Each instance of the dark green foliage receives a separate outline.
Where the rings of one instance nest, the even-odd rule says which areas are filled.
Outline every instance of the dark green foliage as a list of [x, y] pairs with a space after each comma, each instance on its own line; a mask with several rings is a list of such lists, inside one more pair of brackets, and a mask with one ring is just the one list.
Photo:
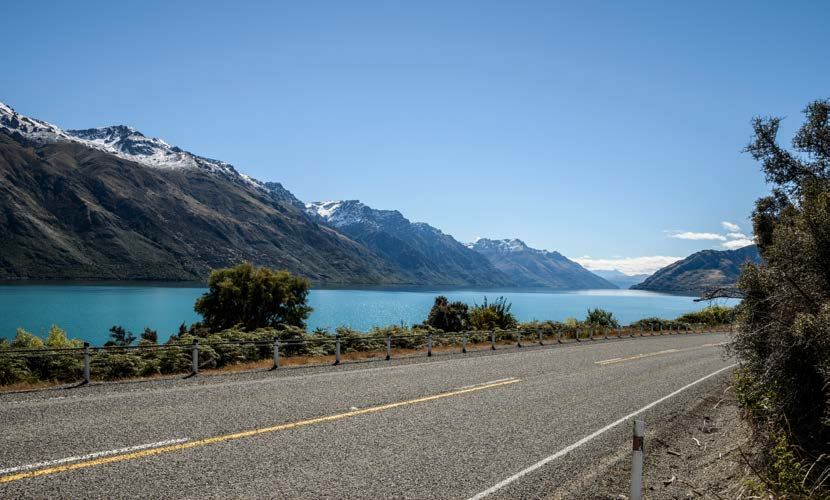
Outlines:
[[[33, 382], [37, 380], [36, 376], [32, 374], [27, 364], [26, 359], [22, 357], [6, 356], [0, 356], [0, 386], [24, 382]], [[2, 348], [0, 348], [0, 353], [2, 353]]]
[[505, 330], [514, 329], [518, 326], [518, 322], [510, 311], [512, 304], [508, 303], [505, 297], [502, 296], [489, 304], [486, 296], [482, 305], [476, 303], [469, 313], [469, 321], [471, 329], [480, 330], [487, 330], [500, 329]]
[[683, 323], [696, 325], [701, 324], [712, 326], [722, 325], [730, 323], [734, 320], [735, 314], [735, 309], [733, 308], [717, 305], [711, 305], [698, 312], [688, 313], [677, 318], [676, 321]]
[[208, 281], [209, 291], [198, 299], [194, 307], [195, 311], [204, 317], [204, 325], [211, 331], [218, 331], [239, 326], [246, 331], [282, 325], [288, 325], [303, 328], [305, 320], [312, 309], [306, 303], [310, 282], [306, 279], [295, 276], [287, 271], [276, 271], [263, 267], [255, 267], [249, 263], [244, 263], [235, 267], [212, 271]]
[[111, 340], [105, 343], [105, 346], [117, 346], [122, 347], [130, 345], [136, 340], [136, 337], [130, 332], [120, 326], [116, 325], [110, 328], [110, 334], [109, 336]]
[[158, 332], [149, 328], [145, 328], [143, 332], [142, 332], [140, 336], [142, 341], [153, 344], [157, 344], [158, 340]]
[[437, 296], [425, 324], [433, 328], [446, 332], [459, 332], [466, 329], [469, 319], [469, 309], [467, 304], [459, 301], [453, 302], [449, 302], [445, 296]]
[[619, 326], [618, 322], [614, 317], [612, 312], [599, 308], [594, 309], [588, 309], [585, 321], [586, 324], [594, 326], [608, 327], [615, 328]]
[[751, 390], [763, 394], [772, 391], [763, 412], [753, 412], [760, 426], [769, 435], [770, 464], [776, 463], [771, 451], [780, 446], [779, 433], [785, 432], [791, 445], [798, 448], [801, 460], [808, 462], [818, 461], [805, 483], [809, 484], [830, 464], [826, 458], [830, 434], [830, 269], [830, 100], [812, 102], [805, 110], [806, 121], [794, 138], [792, 151], [782, 148], [777, 142], [779, 118], [759, 119], [754, 120], [755, 137], [746, 150], [761, 163], [768, 181], [773, 184], [772, 195], [758, 200], [753, 218], [756, 240], [766, 265], [745, 265], [738, 286], [745, 297], [738, 309], [739, 329], [730, 347], [740, 360]]

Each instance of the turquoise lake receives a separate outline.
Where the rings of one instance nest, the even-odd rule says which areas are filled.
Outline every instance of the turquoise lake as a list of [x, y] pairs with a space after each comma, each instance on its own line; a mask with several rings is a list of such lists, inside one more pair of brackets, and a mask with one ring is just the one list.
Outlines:
[[[693, 302], [695, 298], [629, 290], [595, 290], [568, 292], [557, 292], [534, 289], [483, 290], [471, 289], [456, 290], [419, 288], [397, 289], [313, 289], [308, 300], [314, 309], [308, 321], [309, 329], [320, 327], [333, 331], [334, 327], [344, 325], [363, 331], [379, 325], [419, 323], [425, 319], [436, 295], [445, 295], [451, 300], [460, 300], [470, 304], [482, 302], [485, 295], [491, 300], [503, 295], [513, 304], [512, 311], [519, 320], [547, 319], [562, 320], [568, 317], [584, 318], [587, 308], [600, 307], [609, 310], [625, 324], [650, 315], [670, 319], [684, 313], [699, 310], [707, 304]], [[13, 338], [17, 328], [21, 327], [38, 335], [44, 335], [53, 322], [66, 330], [70, 337], [86, 340], [95, 345], [103, 344], [107, 339], [109, 327], [119, 324], [137, 334], [146, 327], [158, 330], [160, 340], [166, 340], [183, 321], [189, 324], [201, 318], [192, 310], [196, 298], [205, 291], [203, 287], [175, 285], [165, 286], [142, 284], [13, 284], [0, 286], [0, 337]], [[731, 305], [737, 302], [720, 300], [721, 304]]]

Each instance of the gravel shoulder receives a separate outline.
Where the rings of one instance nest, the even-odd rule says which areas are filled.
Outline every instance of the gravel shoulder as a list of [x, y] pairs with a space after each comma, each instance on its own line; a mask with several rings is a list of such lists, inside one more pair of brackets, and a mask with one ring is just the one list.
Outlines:
[[[733, 377], [725, 377], [702, 394], [698, 394], [687, 408], [674, 408], [660, 424], [647, 421], [644, 468], [644, 498], [657, 499], [711, 498], [715, 499], [740, 498], [745, 494], [744, 481], [748, 479], [758, 480], [750, 465], [755, 459], [751, 431], [748, 424], [740, 418], [740, 412], [731, 383]], [[563, 487], [551, 498], [625, 499], [629, 496], [631, 456], [630, 446], [626, 446], [613, 456], [606, 459], [603, 466]]]

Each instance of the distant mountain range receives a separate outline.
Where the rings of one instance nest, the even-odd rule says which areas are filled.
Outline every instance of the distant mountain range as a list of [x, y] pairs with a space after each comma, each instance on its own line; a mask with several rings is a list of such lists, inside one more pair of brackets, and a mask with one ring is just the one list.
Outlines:
[[320, 282], [381, 283], [405, 283], [405, 278], [363, 246], [338, 233], [309, 219], [303, 210], [283, 201], [288, 195], [279, 185], [270, 187], [237, 172], [231, 164], [197, 156], [123, 126], [66, 132], [48, 123], [24, 117], [0, 103], [0, 239], [0, 278], [154, 279], [203, 280], [212, 269], [245, 260], [290, 270]]
[[698, 295], [719, 287], [731, 287], [735, 285], [739, 276], [741, 266], [746, 262], [758, 263], [762, 262], [757, 246], [752, 245], [734, 250], [705, 250], [697, 252], [682, 260], [676, 262], [659, 270], [642, 282], [632, 287], [632, 289], [674, 293], [685, 293]]
[[617, 270], [592, 270], [591, 272], [605, 279], [622, 289], [628, 289], [635, 285], [641, 283], [651, 275], [647, 274], [628, 275]]
[[509, 251], [498, 251], [502, 243], [482, 240], [468, 247], [426, 223], [412, 223], [395, 210], [376, 210], [355, 201], [304, 204], [278, 182], [263, 183], [240, 172], [229, 163], [196, 155], [123, 125], [70, 131], [20, 114], [0, 102], [0, 279], [110, 279], [203, 280], [212, 269], [246, 261], [288, 270], [312, 279], [316, 283], [445, 285], [452, 286], [541, 286], [563, 289], [614, 287], [558, 253], [531, 249], [518, 240], [510, 240]]
[[589, 271], [577, 263], [568, 259], [559, 253], [531, 248], [519, 239], [494, 240], [481, 238], [469, 245], [471, 249], [486, 257], [494, 267], [509, 277], [517, 286], [530, 287], [542, 287], [565, 290], [580, 289], [613, 289], [617, 286]]
[[413, 283], [431, 283], [447, 285], [510, 286], [515, 284], [510, 278], [493, 267], [485, 257], [461, 244], [452, 237], [425, 223], [412, 223], [398, 211], [373, 209], [356, 200], [308, 203], [306, 207], [309, 214], [352, 239], [365, 245], [372, 251], [394, 265]]

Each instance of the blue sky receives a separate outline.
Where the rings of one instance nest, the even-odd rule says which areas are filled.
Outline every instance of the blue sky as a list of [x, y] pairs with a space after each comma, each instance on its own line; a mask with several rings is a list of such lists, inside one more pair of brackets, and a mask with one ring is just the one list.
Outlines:
[[[785, 115], [783, 134], [787, 139], [802, 120], [800, 111], [810, 100], [830, 96], [830, 66], [826, 59], [830, 33], [829, 2], [393, 2], [136, 2], [5, 2], [0, 8], [6, 43], [0, 75], [0, 99], [22, 113], [72, 129], [123, 123], [198, 154], [224, 160], [256, 178], [281, 182], [303, 200], [358, 199], [375, 208], [398, 209], [413, 221], [426, 221], [465, 242], [478, 237], [518, 237], [535, 247], [556, 250], [594, 266], [610, 261], [630, 272], [656, 265], [653, 256], [682, 257], [702, 248], [720, 248], [737, 238], [726, 233], [748, 233], [753, 201], [768, 190], [755, 162], [741, 150], [751, 136], [749, 121], [755, 115]], [[727, 230], [724, 221], [740, 226]]]

